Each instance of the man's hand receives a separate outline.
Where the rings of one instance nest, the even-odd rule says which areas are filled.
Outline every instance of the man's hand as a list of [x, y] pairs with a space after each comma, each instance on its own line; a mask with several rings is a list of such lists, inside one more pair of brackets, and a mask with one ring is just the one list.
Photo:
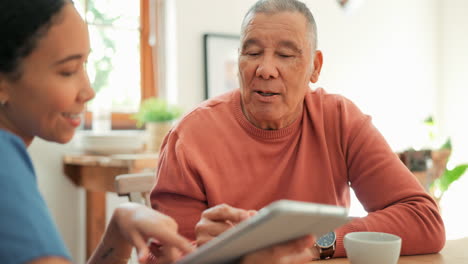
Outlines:
[[209, 241], [213, 238], [219, 235], [228, 229], [234, 226], [240, 222], [248, 218], [257, 212], [252, 210], [247, 210], [236, 208], [230, 206], [225, 204], [222, 204], [208, 209], [203, 212], [200, 220], [195, 227], [196, 241], [198, 246], [199, 246]]
[[257, 251], [246, 256], [242, 259], [241, 264], [301, 264], [310, 262], [314, 257], [310, 249], [313, 247], [314, 242], [314, 238], [311, 236], [307, 236], [302, 238], [292, 241], [281, 244]]

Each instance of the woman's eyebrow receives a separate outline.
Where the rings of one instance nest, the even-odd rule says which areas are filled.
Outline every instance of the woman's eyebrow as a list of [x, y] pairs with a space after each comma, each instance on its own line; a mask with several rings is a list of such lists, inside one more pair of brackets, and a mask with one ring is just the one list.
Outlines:
[[54, 63], [54, 65], [58, 65], [63, 64], [69, 61], [75, 60], [79, 60], [83, 58], [83, 55], [79, 54], [73, 54], [75, 55], [71, 55], [59, 60]]
[[[82, 54], [73, 54], [66, 57], [55, 62], [53, 65], [58, 65], [63, 64], [69, 61], [75, 60], [79, 60], [83, 58], [85, 56]], [[87, 55], [89, 55], [91, 51], [89, 51]]]

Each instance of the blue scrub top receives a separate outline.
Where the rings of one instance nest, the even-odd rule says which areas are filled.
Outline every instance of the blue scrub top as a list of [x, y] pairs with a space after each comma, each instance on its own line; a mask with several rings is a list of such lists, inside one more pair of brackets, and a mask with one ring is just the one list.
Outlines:
[[4, 130], [0, 130], [0, 263], [5, 264], [14, 264], [25, 263], [41, 257], [54, 256], [61, 257], [71, 260], [70, 255], [63, 242], [54, 223], [43, 198], [38, 189], [36, 175], [30, 158], [28, 154], [24, 143], [20, 138]]

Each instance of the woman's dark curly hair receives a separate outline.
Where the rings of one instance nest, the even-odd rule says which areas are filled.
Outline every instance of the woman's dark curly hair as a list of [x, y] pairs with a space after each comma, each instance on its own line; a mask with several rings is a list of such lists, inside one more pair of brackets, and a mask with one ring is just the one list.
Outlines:
[[17, 79], [21, 77], [21, 61], [30, 54], [35, 48], [39, 39], [46, 34], [52, 24], [53, 17], [59, 13], [63, 7], [69, 0], [0, 0], [0, 73], [6, 74], [13, 79]]

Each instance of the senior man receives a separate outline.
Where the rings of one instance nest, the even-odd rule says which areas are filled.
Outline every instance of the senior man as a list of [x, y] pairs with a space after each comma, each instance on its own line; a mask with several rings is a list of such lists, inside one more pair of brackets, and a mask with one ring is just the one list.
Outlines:
[[445, 240], [444, 226], [436, 204], [418, 183], [416, 179], [392, 151], [381, 134], [373, 125], [369, 116], [364, 114], [349, 100], [339, 95], [329, 94], [322, 89], [311, 90], [308, 84], [317, 82], [323, 62], [322, 52], [317, 49], [317, 34], [315, 21], [309, 9], [301, 2], [294, 0], [259, 0], [247, 13], [241, 26], [241, 45], [238, 60], [240, 88], [205, 102], [184, 117], [167, 136], [162, 146], [156, 185], [151, 196], [153, 207], [175, 218], [183, 235], [201, 244], [216, 236], [237, 222], [239, 211], [257, 210], [278, 199], [290, 199], [350, 207], [350, 186], [369, 214], [365, 217], [356, 219], [335, 230], [336, 242], [328, 248], [317, 248], [322, 258], [345, 256], [343, 236], [354, 231], [377, 231], [395, 234], [402, 238], [402, 255], [438, 252], [443, 247]]

